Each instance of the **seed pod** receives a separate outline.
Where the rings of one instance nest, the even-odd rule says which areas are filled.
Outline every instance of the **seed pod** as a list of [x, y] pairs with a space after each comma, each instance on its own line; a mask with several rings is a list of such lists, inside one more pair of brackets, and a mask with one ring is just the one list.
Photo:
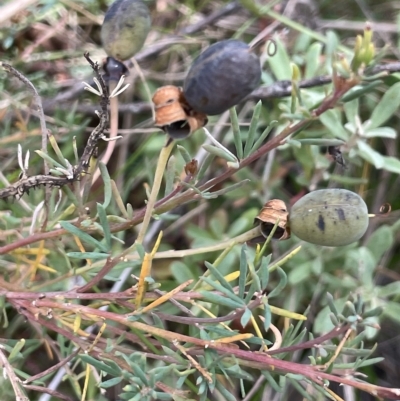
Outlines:
[[104, 50], [106, 51], [107, 55], [121, 61], [129, 59], [141, 49], [150, 30], [151, 24], [150, 12], [145, 3], [140, 0], [116, 0], [109, 8], [106, 14], [101, 30], [101, 38]]
[[247, 96], [260, 84], [261, 74], [260, 60], [251, 50], [248, 45], [243, 42], [236, 40], [225, 40], [212, 45], [206, 49], [193, 63], [184, 82], [183, 92], [188, 104], [195, 110], [210, 115], [215, 115], [220, 114], [237, 104]]
[[289, 216], [290, 231], [301, 239], [314, 244], [334, 247], [348, 245], [360, 239], [365, 233], [368, 227], [369, 219], [367, 206], [361, 197], [355, 193], [344, 189], [325, 189], [311, 192], [298, 200], [292, 207]]

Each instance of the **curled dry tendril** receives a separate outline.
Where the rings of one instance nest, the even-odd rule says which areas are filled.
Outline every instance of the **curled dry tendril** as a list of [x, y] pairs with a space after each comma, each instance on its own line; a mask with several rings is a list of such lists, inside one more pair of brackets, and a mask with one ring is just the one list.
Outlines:
[[392, 208], [390, 203], [385, 203], [380, 206], [379, 211], [380, 215], [386, 216], [387, 215], [391, 212]]

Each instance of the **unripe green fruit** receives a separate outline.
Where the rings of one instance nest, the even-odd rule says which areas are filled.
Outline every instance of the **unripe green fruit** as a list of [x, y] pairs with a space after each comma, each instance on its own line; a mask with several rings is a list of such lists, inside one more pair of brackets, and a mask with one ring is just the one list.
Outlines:
[[361, 197], [355, 193], [344, 189], [325, 189], [311, 192], [300, 199], [292, 206], [289, 217], [290, 230], [295, 235], [303, 240], [314, 244], [334, 247], [347, 245], [356, 241], [362, 237], [368, 228], [369, 219], [367, 206]]
[[104, 50], [106, 51], [107, 55], [121, 61], [129, 59], [141, 49], [150, 30], [151, 24], [150, 11], [143, 1], [139, 0], [116, 0], [109, 8], [106, 14], [101, 30], [101, 38]]
[[261, 74], [260, 60], [250, 49], [248, 45], [243, 42], [236, 40], [225, 40], [212, 45], [203, 52], [193, 63], [184, 82], [183, 92], [186, 100], [194, 110], [209, 115], [215, 115], [220, 114], [237, 104], [247, 96], [260, 84]]

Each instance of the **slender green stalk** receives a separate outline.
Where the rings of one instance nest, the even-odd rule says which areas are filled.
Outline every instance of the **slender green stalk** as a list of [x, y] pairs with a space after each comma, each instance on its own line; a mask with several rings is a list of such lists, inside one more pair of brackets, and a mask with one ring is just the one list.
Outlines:
[[[158, 161], [155, 174], [154, 181], [148, 201], [146, 210], [142, 225], [135, 243], [142, 244], [152, 215], [159, 191], [166, 166], [170, 155], [174, 145], [173, 140], [171, 142], [162, 148]], [[170, 141], [170, 138], [167, 139]]]
[[[191, 249], [181, 250], [168, 250], [170, 251], [159, 252], [154, 255], [154, 259], [177, 258], [182, 258], [187, 256], [196, 255], [200, 254], [213, 252], [226, 249], [236, 244], [240, 244], [248, 241], [261, 235], [260, 234], [259, 227], [256, 227], [238, 236], [228, 240], [219, 242], [219, 243], [213, 245]], [[128, 260], [138, 260], [139, 258], [136, 253], [131, 255], [127, 255], [126, 258]]]

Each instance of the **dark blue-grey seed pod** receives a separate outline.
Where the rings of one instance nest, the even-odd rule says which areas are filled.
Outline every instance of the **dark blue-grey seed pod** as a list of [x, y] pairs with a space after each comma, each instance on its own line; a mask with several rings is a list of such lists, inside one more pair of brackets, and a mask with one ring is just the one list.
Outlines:
[[225, 40], [212, 45], [206, 49], [193, 63], [184, 82], [183, 91], [185, 97], [188, 103], [194, 110], [210, 115], [215, 115], [220, 114], [237, 104], [252, 92], [259, 85], [261, 77], [261, 70], [260, 61], [256, 54], [252, 52], [248, 45], [243, 42], [236, 40]]

